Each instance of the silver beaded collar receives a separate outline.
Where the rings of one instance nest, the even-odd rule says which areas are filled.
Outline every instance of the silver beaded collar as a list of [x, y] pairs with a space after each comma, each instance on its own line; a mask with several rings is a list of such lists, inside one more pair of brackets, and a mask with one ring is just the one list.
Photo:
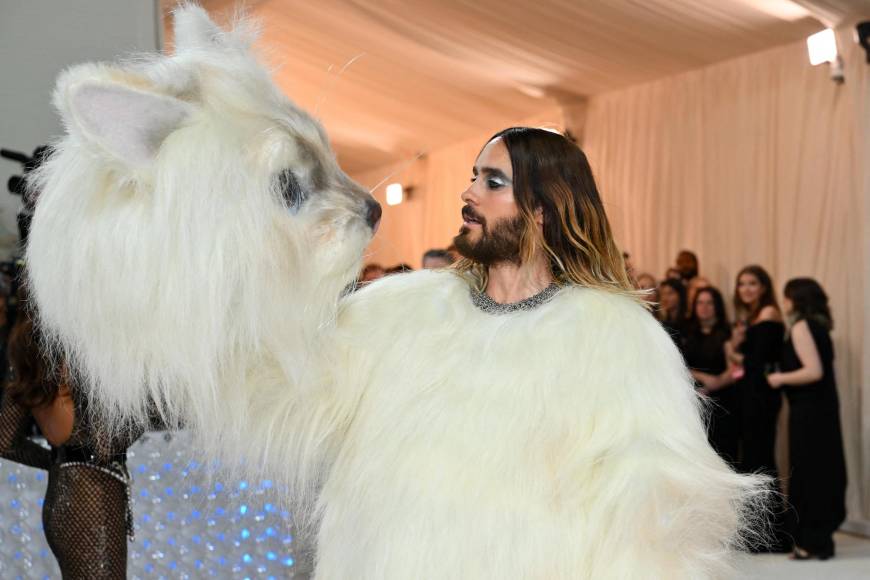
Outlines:
[[528, 311], [544, 304], [553, 298], [560, 288], [557, 284], [553, 283], [537, 294], [515, 303], [502, 304], [495, 301], [484, 292], [480, 292], [472, 288], [470, 293], [473, 304], [480, 310], [488, 314], [498, 315], [511, 313], [521, 311]]

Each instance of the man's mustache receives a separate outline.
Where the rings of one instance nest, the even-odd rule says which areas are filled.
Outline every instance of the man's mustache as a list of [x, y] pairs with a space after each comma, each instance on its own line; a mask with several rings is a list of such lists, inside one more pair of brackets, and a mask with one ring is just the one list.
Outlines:
[[467, 221], [473, 221], [484, 225], [486, 221], [485, 218], [476, 212], [469, 205], [465, 205], [462, 209], [462, 217]]

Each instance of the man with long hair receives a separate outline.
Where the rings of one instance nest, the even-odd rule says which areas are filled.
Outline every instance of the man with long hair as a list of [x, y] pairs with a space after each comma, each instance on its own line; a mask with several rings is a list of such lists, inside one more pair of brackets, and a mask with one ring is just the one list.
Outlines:
[[525, 128], [511, 128], [496, 134], [483, 148], [473, 169], [472, 185], [463, 193], [463, 226], [453, 243], [464, 258], [456, 268], [468, 274], [477, 288], [497, 302], [511, 302], [530, 297], [522, 295], [532, 290], [539, 291], [552, 284], [574, 284], [629, 294], [633, 289], [620, 252], [615, 243], [587, 161], [582, 152], [565, 138], [546, 130]]
[[[382, 569], [384, 577], [533, 578], [688, 578], [717, 576], [727, 568], [729, 552], [746, 539], [751, 515], [744, 511], [760, 497], [758, 478], [736, 475], [708, 445], [696, 395], [679, 353], [632, 287], [584, 153], [563, 136], [541, 129], [517, 127], [498, 132], [484, 145], [473, 166], [470, 186], [462, 193], [462, 227], [453, 242], [463, 258], [451, 270], [396, 277], [365, 288], [343, 304], [339, 325], [347, 337], [368, 332], [364, 369], [374, 377], [367, 390], [378, 394], [360, 408], [362, 426], [352, 440], [368, 459], [355, 465], [376, 478], [334, 471], [348, 494], [369, 496], [369, 502], [342, 514], [371, 524], [363, 534], [367, 546], [376, 546], [360, 565], [373, 577]], [[330, 565], [340, 556], [321, 530], [321, 574], [338, 579], [351, 568]], [[338, 522], [325, 521], [330, 533]], [[389, 508], [376, 498], [389, 498]]]

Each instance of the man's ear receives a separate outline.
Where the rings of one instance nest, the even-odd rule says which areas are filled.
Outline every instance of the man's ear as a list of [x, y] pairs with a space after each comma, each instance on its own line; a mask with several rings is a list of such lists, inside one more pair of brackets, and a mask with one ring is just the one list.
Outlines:
[[543, 228], [544, 220], [544, 214], [542, 206], [537, 206], [534, 211], [535, 221], [539, 227]]

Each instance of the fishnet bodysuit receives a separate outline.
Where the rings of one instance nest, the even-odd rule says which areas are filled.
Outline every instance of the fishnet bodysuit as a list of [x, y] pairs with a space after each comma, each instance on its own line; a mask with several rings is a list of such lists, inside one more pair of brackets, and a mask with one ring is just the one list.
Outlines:
[[27, 438], [30, 430], [31, 417], [29, 409], [15, 402], [4, 392], [0, 416], [0, 456], [27, 465], [48, 470], [48, 485], [42, 514], [45, 536], [58, 562], [64, 580], [117, 579], [126, 577], [127, 535], [132, 536], [132, 521], [129, 506], [130, 477], [126, 467], [126, 450], [142, 432], [110, 439], [99, 435], [88, 419], [88, 414], [81, 404], [76, 404], [76, 421], [72, 435], [66, 443], [49, 451]]

